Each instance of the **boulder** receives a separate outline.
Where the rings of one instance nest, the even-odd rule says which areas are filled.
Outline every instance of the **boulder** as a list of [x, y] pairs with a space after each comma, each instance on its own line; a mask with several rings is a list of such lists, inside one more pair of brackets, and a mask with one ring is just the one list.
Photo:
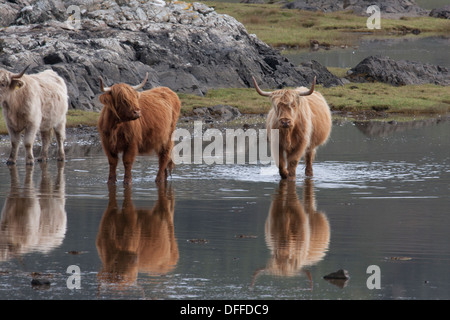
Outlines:
[[343, 81], [331, 73], [326, 67], [322, 65], [318, 62], [314, 60], [310, 60], [310, 61], [302, 63], [299, 67], [305, 77], [309, 81], [308, 88], [315, 75], [317, 83], [324, 84], [328, 87], [343, 85]]
[[200, 3], [188, 3], [180, 1], [166, 2], [159, 0], [146, 1], [128, 0], [105, 1], [97, 0], [86, 1], [76, 0], [61, 1], [29, 0], [18, 0], [14, 2], [0, 0], [0, 6], [7, 15], [2, 20], [3, 29], [0, 35], [0, 67], [16, 73], [30, 64], [29, 74], [51, 68], [64, 78], [68, 87], [71, 108], [99, 111], [101, 107], [97, 97], [100, 93], [98, 77], [102, 76], [107, 86], [120, 82], [132, 84], [140, 83], [148, 71], [149, 79], [144, 89], [156, 86], [167, 86], [177, 92], [204, 95], [210, 88], [241, 87], [251, 87], [253, 75], [260, 85], [271, 88], [290, 86], [308, 86], [311, 80], [306, 75], [307, 67], [298, 68], [276, 50], [261, 41], [254, 35], [248, 33], [243, 25], [230, 16], [218, 13], [212, 8]]
[[394, 85], [427, 84], [428, 83], [442, 85], [450, 85], [450, 68], [412, 61], [404, 60], [394, 60], [384, 56], [370, 56], [362, 61], [348, 72], [346, 78], [352, 82], [382, 82]]
[[432, 17], [447, 19], [450, 19], [450, 5], [447, 5], [441, 8], [438, 8], [431, 10], [430, 15]]
[[211, 107], [201, 107], [193, 109], [193, 113], [195, 117], [201, 119], [206, 121], [204, 122], [223, 121], [228, 121], [237, 118], [241, 115], [240, 111], [236, 107], [225, 105], [216, 105]]

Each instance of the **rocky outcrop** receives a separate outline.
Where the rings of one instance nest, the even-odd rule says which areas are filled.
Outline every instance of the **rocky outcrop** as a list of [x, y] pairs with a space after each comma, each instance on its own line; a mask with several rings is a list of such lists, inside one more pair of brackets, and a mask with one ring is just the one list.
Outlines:
[[[167, 2], [160, 0], [145, 1], [127, 0], [88, 1], [74, 0], [18, 0], [14, 2], [0, 0], [2, 30], [0, 34], [0, 67], [16, 72], [30, 64], [30, 73], [52, 68], [67, 81], [71, 107], [87, 110], [97, 110], [101, 107], [96, 96], [100, 93], [98, 77], [102, 76], [108, 86], [118, 82], [134, 84], [141, 82], [147, 71], [150, 75], [146, 89], [155, 86], [167, 86], [177, 92], [193, 93], [201, 95], [211, 88], [252, 86], [251, 76], [255, 76], [261, 85], [271, 88], [290, 86], [309, 86], [311, 79], [303, 74], [312, 70], [296, 67], [274, 49], [247, 32], [243, 25], [228, 15], [219, 14], [212, 8], [201, 3]], [[327, 86], [332, 84], [321, 82]]]
[[291, 9], [296, 9], [314, 11], [330, 12], [341, 11], [351, 11], [356, 14], [366, 16], [368, 16], [367, 9], [370, 5], [377, 5], [380, 9], [382, 16], [396, 18], [394, 17], [409, 16], [422, 16], [428, 14], [428, 11], [418, 6], [414, 0], [367, 0], [340, 0], [336, 1], [326, 0], [296, 0], [296, 1], [286, 4], [285, 7]]
[[201, 119], [207, 123], [217, 121], [229, 121], [238, 117], [241, 116], [239, 109], [235, 107], [226, 105], [215, 105], [217, 106], [193, 108], [193, 115], [195, 119]]
[[338, 78], [329, 71], [326, 67], [322, 65], [318, 62], [314, 60], [309, 60], [311, 61], [301, 63], [299, 68], [310, 83], [306, 86], [309, 87], [315, 75], [317, 83], [326, 84], [330, 87], [331, 86], [336, 86], [345, 84]]
[[422, 63], [413, 61], [401, 60], [396, 61], [388, 57], [378, 56], [370, 56], [362, 61], [348, 72], [346, 79], [355, 82], [382, 82], [394, 85], [422, 84], [429, 83], [441, 85], [450, 85], [450, 69], [445, 67]]
[[429, 15], [432, 17], [447, 19], [450, 19], [450, 5], [447, 5], [441, 8], [432, 9]]

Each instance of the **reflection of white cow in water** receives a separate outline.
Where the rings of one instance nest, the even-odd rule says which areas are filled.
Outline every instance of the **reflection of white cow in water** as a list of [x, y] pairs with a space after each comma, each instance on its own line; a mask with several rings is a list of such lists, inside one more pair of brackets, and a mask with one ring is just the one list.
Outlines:
[[[277, 193], [272, 202], [266, 222], [265, 231], [266, 241], [267, 245], [271, 252], [271, 256], [265, 268], [259, 270], [255, 273], [252, 286], [260, 274], [267, 274], [281, 276], [294, 276], [300, 273], [304, 267], [311, 266], [322, 260], [329, 246], [330, 232], [329, 222], [325, 214], [317, 211], [314, 196], [313, 183], [311, 179], [305, 179], [303, 195], [303, 204], [299, 201], [296, 190], [296, 185], [294, 181], [290, 181], [282, 180]], [[305, 272], [311, 281], [310, 273], [305, 271]]]
[[35, 190], [33, 179], [34, 166], [27, 166], [23, 187], [20, 186], [18, 170], [16, 166], [9, 166], [11, 179], [11, 188], [10, 193], [6, 200], [1, 213], [0, 224], [0, 261], [4, 261], [16, 256], [35, 251], [46, 253], [61, 245], [65, 235], [66, 229], [65, 192], [64, 165], [62, 162], [58, 164], [58, 174], [53, 184], [47, 172], [47, 163], [41, 163], [41, 181], [38, 191]]

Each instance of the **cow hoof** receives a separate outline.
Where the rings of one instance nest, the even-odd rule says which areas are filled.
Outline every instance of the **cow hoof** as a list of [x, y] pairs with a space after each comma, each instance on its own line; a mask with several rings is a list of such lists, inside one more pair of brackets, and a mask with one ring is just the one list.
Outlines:
[[288, 176], [288, 174], [283, 172], [281, 172], [279, 173], [281, 178], [284, 179], [286, 179]]
[[155, 179], [155, 183], [158, 184], [164, 183], [167, 179], [164, 179], [160, 177], [158, 177]]

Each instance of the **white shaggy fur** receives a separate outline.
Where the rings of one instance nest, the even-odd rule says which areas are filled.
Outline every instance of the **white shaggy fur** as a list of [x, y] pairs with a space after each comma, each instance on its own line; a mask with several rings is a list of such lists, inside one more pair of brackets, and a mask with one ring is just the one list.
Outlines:
[[11, 140], [11, 153], [6, 163], [15, 165], [17, 156], [21, 133], [24, 132], [24, 143], [26, 151], [26, 163], [31, 165], [35, 162], [32, 148], [38, 129], [41, 133], [42, 145], [39, 161], [46, 161], [48, 156], [48, 149], [51, 137], [51, 130], [53, 129], [55, 133], [58, 145], [58, 160], [64, 160], [65, 156], [64, 149], [66, 118], [66, 114], [68, 110], [68, 101], [67, 88], [63, 79], [55, 72], [51, 70], [47, 70], [37, 74], [25, 75], [25, 74], [18, 78], [14, 78], [14, 74], [4, 69], [0, 69], [0, 103]]

